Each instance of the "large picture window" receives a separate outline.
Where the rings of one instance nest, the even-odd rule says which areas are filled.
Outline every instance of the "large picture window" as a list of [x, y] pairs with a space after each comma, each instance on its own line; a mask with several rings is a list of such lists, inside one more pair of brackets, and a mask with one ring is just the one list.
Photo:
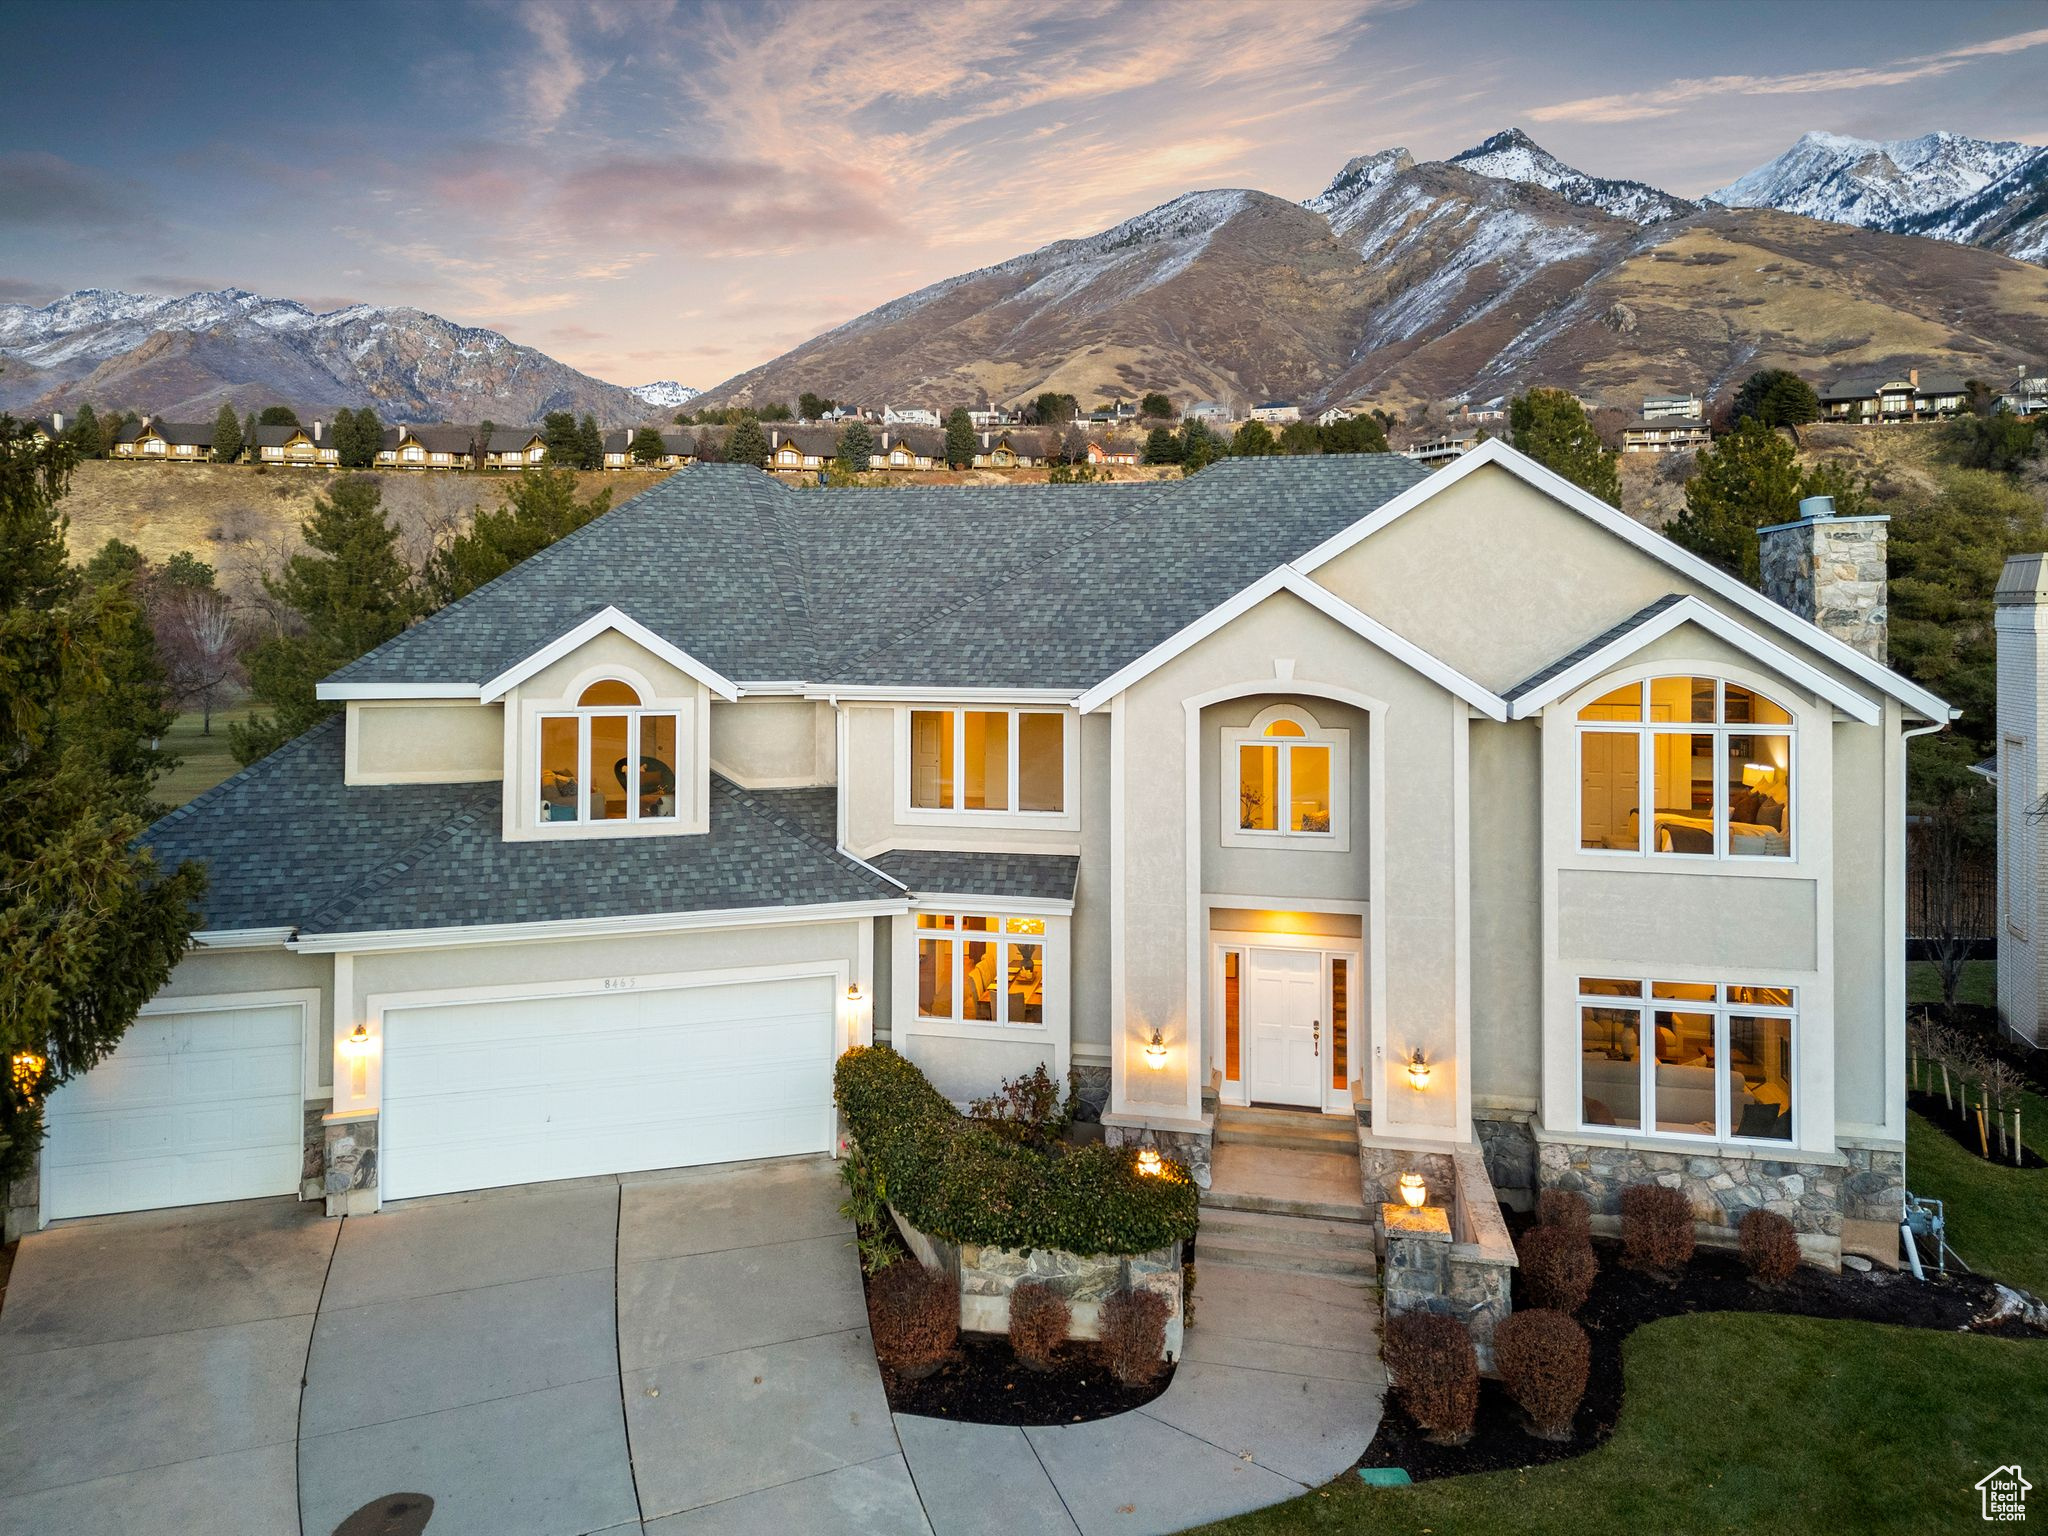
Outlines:
[[1795, 763], [1792, 715], [1783, 706], [1746, 686], [1710, 677], [1681, 676], [1652, 679], [1619, 687], [1580, 709], [1578, 721], [1582, 851], [1708, 858], [1790, 858], [1793, 851]]
[[923, 1020], [1002, 1026], [1041, 1027], [1045, 1022], [1045, 921], [1035, 917], [923, 912], [916, 917], [918, 1013]]
[[1585, 1128], [1648, 1135], [1671, 1135], [1784, 1144], [1794, 1141], [1794, 1058], [1795, 992], [1790, 987], [1658, 981], [1632, 978], [1580, 978], [1582, 1124]]
[[1065, 716], [1059, 712], [1012, 709], [973, 710], [921, 709], [910, 711], [910, 807], [921, 810], [1016, 814], [1059, 814], [1065, 811]]
[[1348, 843], [1348, 731], [1324, 729], [1308, 711], [1292, 705], [1271, 707], [1256, 716], [1249, 727], [1222, 732], [1222, 839], [1226, 844], [1247, 845], [1281, 841], [1342, 848]]
[[674, 820], [678, 813], [677, 767], [680, 718], [673, 712], [645, 710], [639, 692], [623, 681], [604, 679], [584, 689], [573, 712], [543, 714], [538, 721], [538, 820], [545, 825], [658, 822]]

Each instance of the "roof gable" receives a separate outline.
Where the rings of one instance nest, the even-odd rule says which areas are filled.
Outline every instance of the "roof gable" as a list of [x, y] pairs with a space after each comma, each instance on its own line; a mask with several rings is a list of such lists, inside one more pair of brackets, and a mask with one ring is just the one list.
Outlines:
[[607, 631], [619, 633], [707, 687], [713, 694], [729, 702], [739, 698], [738, 686], [616, 607], [607, 606], [480, 685], [478, 695], [486, 704], [500, 699], [514, 687], [587, 644], [591, 640]]

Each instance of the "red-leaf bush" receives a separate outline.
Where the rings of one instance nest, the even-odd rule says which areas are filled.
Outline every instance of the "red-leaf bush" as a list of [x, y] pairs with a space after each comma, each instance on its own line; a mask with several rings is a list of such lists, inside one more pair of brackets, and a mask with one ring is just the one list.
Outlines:
[[1682, 1191], [1653, 1184], [1626, 1186], [1621, 1193], [1621, 1228], [1624, 1263], [1633, 1269], [1661, 1276], [1674, 1276], [1691, 1260], [1695, 1243], [1691, 1202]]
[[1100, 1343], [1105, 1362], [1118, 1380], [1127, 1386], [1140, 1386], [1154, 1379], [1162, 1368], [1166, 1325], [1172, 1308], [1164, 1296], [1153, 1290], [1141, 1287], [1117, 1291], [1102, 1303], [1099, 1316]]
[[1384, 1352], [1403, 1408], [1432, 1439], [1445, 1444], [1462, 1444], [1472, 1435], [1478, 1404], [1478, 1368], [1473, 1341], [1464, 1324], [1447, 1315], [1425, 1312], [1398, 1314], [1387, 1323]]
[[1544, 1438], [1562, 1440], [1570, 1438], [1572, 1421], [1586, 1390], [1590, 1364], [1590, 1344], [1582, 1326], [1562, 1312], [1545, 1308], [1517, 1310], [1497, 1324], [1493, 1347], [1496, 1367], [1511, 1396], [1527, 1415], [1532, 1432]]
[[1766, 1288], [1775, 1288], [1788, 1281], [1800, 1265], [1801, 1257], [1794, 1225], [1781, 1215], [1760, 1207], [1749, 1210], [1739, 1227], [1739, 1253], [1753, 1281]]
[[1052, 1285], [1028, 1280], [1014, 1287], [1009, 1304], [1009, 1336], [1013, 1351], [1022, 1363], [1033, 1370], [1046, 1370], [1052, 1364], [1054, 1352], [1068, 1340], [1071, 1324], [1071, 1309], [1065, 1297]]
[[1518, 1246], [1519, 1265], [1527, 1294], [1533, 1306], [1573, 1314], [1586, 1302], [1598, 1271], [1598, 1260], [1588, 1238], [1563, 1227], [1540, 1225], [1524, 1233]]
[[879, 1361], [900, 1376], [914, 1379], [931, 1373], [952, 1353], [958, 1338], [960, 1310], [957, 1282], [948, 1274], [929, 1270], [913, 1260], [890, 1264], [871, 1280], [871, 1321], [875, 1351]]
[[1560, 1188], [1542, 1190], [1537, 1202], [1537, 1219], [1540, 1226], [1566, 1231], [1585, 1241], [1590, 1241], [1590, 1207], [1584, 1197], [1576, 1191]]

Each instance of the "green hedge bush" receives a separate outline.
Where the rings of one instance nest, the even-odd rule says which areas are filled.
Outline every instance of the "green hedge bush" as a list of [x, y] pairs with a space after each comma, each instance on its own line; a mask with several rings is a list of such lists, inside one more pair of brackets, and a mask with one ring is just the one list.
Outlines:
[[1017, 1249], [1055, 1248], [1083, 1255], [1145, 1253], [1194, 1236], [1198, 1221], [1197, 1189], [1184, 1167], [1169, 1160], [1163, 1176], [1140, 1175], [1132, 1151], [1093, 1144], [1051, 1153], [1023, 1145], [960, 1114], [908, 1060], [880, 1046], [855, 1048], [842, 1055], [835, 1070], [835, 1094], [853, 1137], [880, 1177], [885, 1198], [907, 1221], [928, 1235], [958, 1245], [975, 1244]]

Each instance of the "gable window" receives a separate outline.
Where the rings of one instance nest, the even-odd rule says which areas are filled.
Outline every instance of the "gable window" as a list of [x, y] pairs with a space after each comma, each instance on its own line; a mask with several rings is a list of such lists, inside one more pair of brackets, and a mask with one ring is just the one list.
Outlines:
[[909, 804], [914, 809], [940, 811], [1057, 814], [1065, 811], [1065, 718], [1061, 713], [1018, 709], [968, 710], [914, 710], [910, 711]]
[[1348, 846], [1348, 731], [1323, 728], [1305, 709], [1292, 705], [1271, 707], [1256, 716], [1249, 727], [1222, 731], [1222, 841], [1248, 847], [1268, 842], [1295, 842], [1341, 849]]
[[1794, 849], [1794, 736], [1792, 715], [1783, 706], [1746, 686], [1710, 677], [1680, 676], [1649, 679], [1612, 690], [1578, 711], [1578, 732], [1582, 851], [1706, 858], [1791, 858]]
[[1581, 977], [1580, 982], [1582, 1123], [1586, 1128], [1649, 1135], [1681, 1135], [1725, 1140], [1788, 1143], [1794, 1141], [1795, 993], [1791, 987]]
[[1045, 1022], [1045, 923], [1043, 918], [922, 912], [916, 918], [917, 958], [917, 1011], [922, 1020], [1040, 1028]]
[[538, 716], [538, 819], [542, 824], [670, 821], [677, 816], [677, 751], [681, 718], [673, 712], [645, 709], [638, 691], [623, 681], [603, 678], [585, 688], [573, 710]]

